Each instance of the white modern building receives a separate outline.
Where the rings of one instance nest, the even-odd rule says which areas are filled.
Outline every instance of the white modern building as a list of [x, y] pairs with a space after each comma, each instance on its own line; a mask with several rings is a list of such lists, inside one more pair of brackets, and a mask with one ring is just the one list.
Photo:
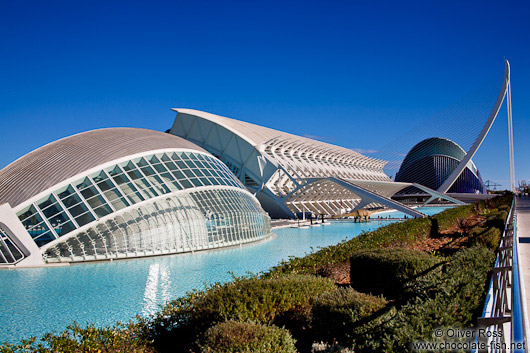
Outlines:
[[110, 128], [90, 131], [64, 138], [37, 149], [15, 161], [0, 171], [0, 266], [35, 266], [53, 263], [65, 263], [150, 256], [216, 248], [256, 241], [271, 236], [270, 219], [257, 200], [223, 163], [202, 148], [181, 138], [165, 133], [150, 130], [130, 128]]
[[349, 149], [233, 119], [195, 110], [185, 109], [172, 109], [178, 113], [169, 133], [181, 137], [202, 147], [225, 163], [250, 192], [256, 196], [265, 210], [274, 218], [292, 217], [296, 214], [310, 212], [316, 215], [335, 215], [365, 207], [373, 207], [384, 206], [402, 211], [414, 217], [424, 217], [421, 213], [390, 198], [399, 191], [410, 186], [415, 186], [434, 197], [446, 199], [461, 204], [462, 202], [418, 184], [393, 182], [382, 170], [386, 162], [368, 157]]

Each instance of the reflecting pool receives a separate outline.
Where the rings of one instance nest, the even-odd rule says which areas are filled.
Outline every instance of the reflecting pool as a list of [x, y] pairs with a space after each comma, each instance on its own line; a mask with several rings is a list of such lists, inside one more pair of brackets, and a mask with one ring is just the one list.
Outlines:
[[[274, 230], [277, 236], [269, 241], [223, 250], [150, 258], [96, 263], [50, 268], [0, 270], [0, 341], [14, 342], [32, 335], [39, 337], [47, 332], [63, 330], [70, 323], [77, 321], [83, 324], [89, 322], [99, 325], [109, 325], [119, 321], [128, 321], [137, 314], [146, 315], [155, 312], [160, 305], [195, 288], [203, 288], [205, 283], [230, 280], [233, 274], [237, 276], [264, 271], [290, 256], [301, 256], [315, 249], [338, 243], [342, 240], [352, 238], [364, 231], [368, 231], [390, 223], [386, 221], [359, 223], [336, 221], [329, 225], [306, 228], [287, 228]], [[434, 215], [447, 207], [426, 207], [419, 210]]]

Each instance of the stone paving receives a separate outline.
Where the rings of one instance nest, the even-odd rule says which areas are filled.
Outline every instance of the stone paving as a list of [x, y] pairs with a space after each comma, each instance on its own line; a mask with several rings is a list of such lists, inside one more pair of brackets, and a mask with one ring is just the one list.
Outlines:
[[525, 316], [526, 336], [529, 337], [529, 330], [528, 319], [530, 304], [530, 197], [526, 196], [527, 197], [517, 197], [516, 201], [517, 223], [517, 232], [518, 242], [520, 278], [521, 280], [525, 298], [525, 303], [523, 303], [523, 309], [525, 312]]

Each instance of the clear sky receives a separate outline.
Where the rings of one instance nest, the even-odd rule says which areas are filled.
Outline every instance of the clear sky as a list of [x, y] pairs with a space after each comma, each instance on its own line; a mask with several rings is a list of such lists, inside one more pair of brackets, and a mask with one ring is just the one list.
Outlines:
[[[302, 135], [314, 137], [349, 148], [376, 149], [443, 109], [504, 69], [504, 58], [510, 59], [512, 70], [512, 95], [515, 137], [516, 179], [530, 179], [530, 1], [262, 1], [52, 1], [0, 0], [0, 168], [48, 142], [76, 133], [102, 127], [128, 126], [167, 130], [175, 119], [171, 107], [198, 109]], [[504, 108], [482, 148], [474, 159], [484, 179], [500, 181], [506, 186], [508, 180], [506, 112]]]

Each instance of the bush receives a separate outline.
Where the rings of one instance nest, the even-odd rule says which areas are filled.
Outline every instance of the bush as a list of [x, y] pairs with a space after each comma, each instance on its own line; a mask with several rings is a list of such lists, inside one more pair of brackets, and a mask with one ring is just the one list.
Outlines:
[[415, 280], [413, 286], [415, 297], [397, 311], [397, 315], [388, 318], [378, 334], [378, 339], [356, 348], [356, 352], [374, 351], [408, 352], [412, 341], [425, 339], [430, 340], [435, 327], [458, 327], [463, 328], [472, 326], [474, 319], [480, 314], [486, 293], [487, 279], [495, 259], [493, 252], [482, 246], [476, 246], [458, 251], [443, 267], [437, 267], [424, 276]]
[[293, 257], [277, 266], [273, 267], [266, 276], [276, 275], [284, 273], [297, 273], [316, 274], [318, 269], [330, 264], [338, 263], [347, 261], [353, 252], [365, 249], [374, 249], [386, 247], [404, 247], [415, 243], [420, 240], [428, 238], [431, 231], [431, 221], [428, 217], [427, 218], [411, 219], [404, 222], [394, 223], [367, 233], [363, 233], [354, 238], [329, 247], [323, 248], [316, 252], [307, 255], [303, 257]]
[[199, 343], [200, 351], [206, 353], [250, 352], [261, 353], [277, 352], [278, 353], [296, 353], [295, 342], [287, 330], [279, 327], [253, 323], [249, 323], [233, 321], [228, 321], [216, 325], [208, 329], [203, 340]]
[[362, 336], [367, 327], [365, 324], [370, 320], [370, 315], [384, 308], [388, 302], [385, 299], [358, 292], [351, 288], [339, 288], [334, 291], [323, 294], [316, 302], [313, 307], [312, 316], [312, 326], [316, 339], [329, 343], [338, 342], [342, 344], [350, 345], [354, 336]]
[[491, 227], [495, 227], [502, 231], [504, 231], [505, 226], [507, 219], [508, 213], [505, 211], [500, 211], [496, 209], [491, 212], [487, 217], [486, 222], [486, 226]]
[[352, 286], [362, 292], [380, 295], [381, 294], [389, 298], [395, 298], [400, 296], [403, 292], [407, 283], [416, 276], [435, 265], [438, 261], [435, 257], [424, 252], [416, 250], [398, 248], [396, 249], [381, 249], [361, 251], [354, 253], [350, 259], [350, 274]]
[[322, 342], [316, 343], [315, 341], [312, 346], [311, 353], [354, 353], [354, 351], [344, 347], [338, 344], [329, 344]]
[[431, 217], [431, 219], [436, 221], [440, 232], [458, 225], [459, 220], [467, 218], [474, 214], [473, 205], [464, 205], [466, 206], [461, 206], [447, 209]]
[[51, 333], [46, 334], [39, 343], [34, 337], [28, 340], [23, 340], [18, 344], [12, 344], [0, 345], [0, 352], [4, 353], [21, 352], [37, 352], [44, 353], [67, 352], [99, 353], [103, 352], [112, 353], [124, 352], [139, 353], [155, 353], [154, 349], [150, 347], [149, 342], [141, 337], [141, 334], [138, 326], [134, 324], [123, 325], [119, 324], [113, 327], [98, 328], [92, 325], [88, 325], [83, 329], [79, 324], [75, 323], [59, 334]]
[[236, 278], [232, 283], [218, 284], [214, 285], [202, 292], [194, 292], [167, 304], [153, 319], [146, 323], [150, 333], [150, 337], [156, 341], [159, 349], [175, 349], [176, 342], [182, 345], [181, 350], [187, 349], [192, 342], [210, 327], [218, 323], [230, 320], [243, 321], [252, 321], [265, 324], [276, 324], [287, 327], [295, 335], [303, 335], [310, 321], [310, 310], [315, 300], [322, 294], [335, 288], [332, 280], [314, 276], [302, 275], [289, 275], [263, 279], [255, 277], [245, 278]]
[[481, 244], [494, 251], [497, 249], [500, 243], [501, 236], [501, 232], [498, 228], [492, 227], [488, 228], [476, 227], [470, 234], [474, 236], [472, 240], [473, 244]]

